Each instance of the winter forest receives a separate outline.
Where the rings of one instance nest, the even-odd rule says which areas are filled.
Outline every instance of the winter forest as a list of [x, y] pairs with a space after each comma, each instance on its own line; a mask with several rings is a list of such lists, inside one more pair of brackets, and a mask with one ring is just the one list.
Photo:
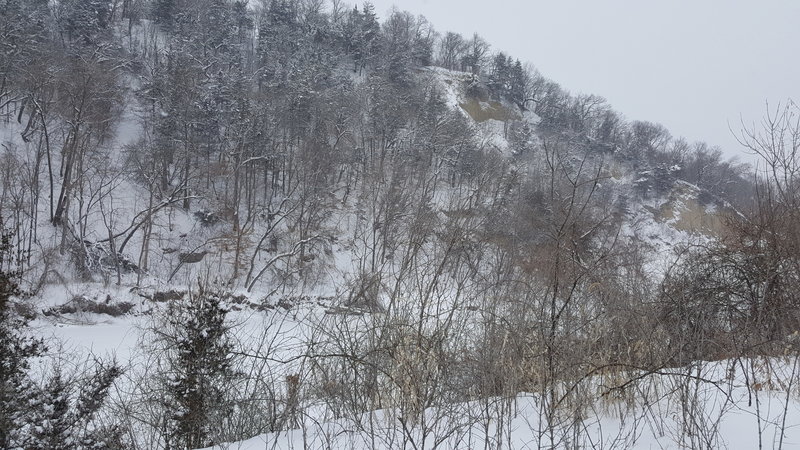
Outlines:
[[789, 448], [800, 445], [800, 110], [791, 100], [766, 106], [762, 122], [733, 130], [743, 149], [759, 158], [755, 165], [740, 164], [713, 145], [673, 136], [663, 125], [627, 118], [598, 95], [575, 94], [482, 38], [437, 30], [424, 17], [397, 9], [380, 18], [372, 5], [332, 0], [0, 0], [0, 448], [49, 449], [241, 449]]

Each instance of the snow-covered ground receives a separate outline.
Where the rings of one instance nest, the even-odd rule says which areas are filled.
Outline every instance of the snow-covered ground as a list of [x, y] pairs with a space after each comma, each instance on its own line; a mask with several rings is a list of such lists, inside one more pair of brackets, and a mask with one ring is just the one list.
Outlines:
[[[644, 449], [667, 448], [800, 448], [800, 358], [756, 358], [694, 363], [687, 367], [663, 368], [656, 373], [626, 372], [620, 376], [595, 376], [559, 387], [559, 394], [577, 386], [590, 395], [583, 404], [550, 410], [550, 393], [519, 393], [515, 396], [459, 402], [445, 408], [427, 410], [425, 424], [407, 423], [393, 409], [364, 413], [360, 420], [344, 419], [333, 420], [324, 406], [313, 401], [303, 405], [297, 426], [290, 430], [260, 435], [243, 441], [219, 445], [214, 449], [288, 449], [323, 448], [384, 449], [407, 448], [639, 448]], [[248, 353], [257, 354], [268, 347], [271, 360], [269, 372], [278, 380], [301, 370], [315, 326], [325, 320], [327, 307], [324, 299], [305, 299], [287, 307], [276, 306], [263, 312], [244, 308], [229, 314], [238, 341], [251, 344]], [[144, 330], [152, 324], [150, 314], [111, 318], [101, 315], [67, 316], [51, 320], [38, 320], [34, 325], [42, 335], [61, 345], [58, 352], [80, 362], [91, 356], [114, 357], [134, 373], [140, 358], [149, 357], [140, 350]]]
[[388, 449], [403, 448], [499, 448], [522, 449], [553, 448], [635, 448], [646, 449], [687, 448], [719, 448], [742, 449], [800, 447], [800, 401], [797, 380], [798, 363], [796, 359], [765, 359], [698, 362], [691, 367], [670, 369], [646, 376], [618, 391], [598, 380], [588, 382], [601, 394], [606, 394], [593, 404], [567, 414], [550, 415], [555, 425], [549, 428], [547, 403], [540, 394], [522, 393], [507, 399], [496, 398], [454, 405], [445, 411], [428, 410], [426, 424], [409, 425], [391, 411], [375, 411], [364, 415], [361, 421], [344, 420], [320, 422], [312, 410], [308, 411], [301, 428], [258, 436], [247, 440], [213, 447], [217, 449], [293, 449], [316, 448]]

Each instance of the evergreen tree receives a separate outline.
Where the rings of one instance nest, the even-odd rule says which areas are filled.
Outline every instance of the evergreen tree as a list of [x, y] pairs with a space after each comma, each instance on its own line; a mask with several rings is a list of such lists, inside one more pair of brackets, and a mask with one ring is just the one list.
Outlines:
[[24, 319], [17, 317], [13, 310], [11, 300], [22, 293], [18, 285], [19, 273], [10, 269], [11, 263], [12, 247], [11, 243], [12, 233], [3, 228], [2, 216], [0, 216], [0, 448], [10, 448], [19, 444], [21, 437], [20, 427], [29, 410], [29, 403], [35, 396], [32, 384], [26, 375], [30, 365], [30, 359], [41, 355], [45, 349], [42, 341], [25, 336], [27, 323]]
[[258, 36], [258, 55], [261, 72], [260, 82], [266, 87], [280, 88], [293, 79], [296, 59], [300, 44], [303, 38], [297, 19], [297, 10], [294, 2], [285, 0], [275, 0], [270, 3], [268, 10], [263, 14], [259, 23]]
[[57, 366], [54, 373], [50, 375], [41, 389], [37, 389], [36, 395], [30, 403], [31, 407], [28, 415], [21, 420], [22, 429], [26, 431], [23, 442], [25, 448], [44, 448], [56, 450], [66, 450], [76, 448], [113, 448], [121, 445], [120, 431], [116, 429], [106, 429], [93, 422], [97, 414], [107, 399], [111, 385], [123, 371], [115, 364], [106, 367], [99, 363], [95, 363], [92, 374], [88, 376], [65, 376]]
[[508, 99], [518, 105], [521, 109], [525, 110], [526, 91], [528, 84], [529, 75], [528, 74], [519, 60], [516, 60], [513, 65], [510, 66], [510, 71], [508, 83], [508, 89], [507, 93]]
[[107, 0], [63, 0], [59, 5], [59, 23], [62, 32], [66, 35], [68, 40], [79, 45], [95, 44], [99, 42], [99, 36], [111, 27], [111, 2]]
[[362, 19], [360, 23], [360, 28], [359, 35], [361, 38], [359, 45], [360, 61], [359, 61], [361, 69], [365, 68], [368, 61], [369, 61], [377, 55], [380, 49], [380, 25], [374, 10], [374, 6], [369, 2], [365, 2], [363, 8]]
[[0, 218], [0, 448], [36, 448], [59, 449], [84, 448], [110, 448], [117, 439], [102, 428], [92, 425], [93, 419], [106, 400], [111, 384], [122, 372], [116, 365], [105, 367], [97, 363], [94, 368], [94, 375], [85, 379], [64, 377], [59, 369], [45, 381], [44, 387], [38, 388], [28, 375], [31, 359], [42, 355], [45, 350], [43, 341], [26, 336], [27, 323], [24, 319], [15, 317], [10, 300], [22, 294], [18, 284], [18, 273], [8, 269], [11, 252], [11, 233], [2, 228], [2, 218]]
[[510, 69], [507, 56], [503, 52], [499, 52], [494, 56], [492, 64], [492, 68], [487, 85], [490, 90], [493, 94], [504, 98], [508, 92], [508, 87], [510, 76]]
[[169, 349], [165, 385], [168, 397], [166, 401], [170, 412], [167, 418], [168, 433], [165, 437], [169, 444], [185, 448], [196, 448], [212, 445], [212, 430], [215, 424], [214, 418], [225, 415], [226, 388], [236, 377], [232, 356], [233, 344], [226, 318], [228, 310], [223, 306], [221, 295], [202, 290], [186, 304], [171, 304], [166, 320], [168, 333], [161, 332], [164, 339], [163, 344]]
[[357, 6], [353, 8], [348, 16], [342, 31], [342, 40], [344, 47], [345, 53], [352, 56], [354, 64], [354, 72], [359, 72], [365, 68], [368, 62], [372, 60], [379, 51], [380, 41], [380, 26], [374, 11], [374, 7], [371, 3], [367, 2], [363, 6], [363, 12], [359, 11]]
[[528, 121], [521, 121], [519, 122], [514, 122], [510, 127], [508, 135], [509, 148], [511, 149], [513, 155], [518, 156], [526, 154], [529, 150], [533, 148], [534, 132]]

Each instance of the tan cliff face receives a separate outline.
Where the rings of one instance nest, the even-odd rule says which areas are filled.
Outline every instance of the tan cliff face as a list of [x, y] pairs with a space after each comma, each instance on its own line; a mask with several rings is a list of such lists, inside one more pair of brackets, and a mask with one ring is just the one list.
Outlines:
[[737, 212], [732, 207], [719, 200], [714, 199], [709, 203], [700, 202], [702, 190], [696, 186], [683, 182], [677, 182], [666, 197], [664, 203], [657, 207], [650, 206], [646, 207], [653, 214], [656, 221], [667, 224], [677, 230], [700, 234], [710, 237], [722, 237], [726, 232], [726, 217]]
[[435, 73], [434, 77], [440, 85], [445, 93], [448, 93], [452, 101], [451, 106], [460, 108], [471, 119], [478, 124], [491, 120], [503, 122], [522, 120], [523, 116], [517, 108], [491, 97], [485, 89], [480, 89], [470, 92], [470, 87], [475, 81], [473, 75], [461, 72], [452, 72], [448, 71]]

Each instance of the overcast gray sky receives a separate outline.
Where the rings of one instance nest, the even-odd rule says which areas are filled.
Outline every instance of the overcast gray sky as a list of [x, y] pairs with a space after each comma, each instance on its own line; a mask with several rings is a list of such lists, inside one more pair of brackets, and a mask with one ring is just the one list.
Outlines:
[[738, 130], [740, 114], [748, 122], [761, 119], [767, 101], [776, 104], [790, 98], [800, 102], [800, 0], [601, 0], [372, 0], [380, 17], [385, 18], [392, 5], [426, 17], [439, 32], [456, 31], [468, 36], [477, 32], [490, 42], [494, 51], [501, 50], [519, 59], [533, 63], [541, 73], [574, 93], [581, 92], [602, 95], [617, 110], [628, 118], [663, 123], [674, 135], [721, 146], [727, 155], [739, 155], [748, 160], [729, 131], [728, 123]]

